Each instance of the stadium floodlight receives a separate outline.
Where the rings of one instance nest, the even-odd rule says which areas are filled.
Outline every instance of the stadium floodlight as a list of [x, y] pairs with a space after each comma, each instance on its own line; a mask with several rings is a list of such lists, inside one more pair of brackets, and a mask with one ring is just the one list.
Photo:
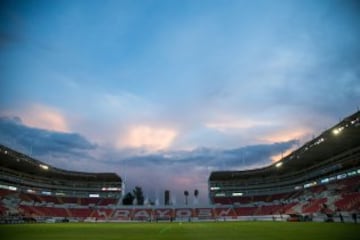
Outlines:
[[279, 162], [277, 163], [276, 163], [275, 167], [279, 168], [280, 167], [283, 165], [283, 162]]
[[41, 166], [39, 167], [45, 170], [48, 170], [50, 168], [46, 165], [42, 164], [38, 165]]
[[339, 127], [334, 129], [332, 130], [334, 131], [332, 131], [334, 135], [337, 135], [341, 133], [344, 129], [344, 127]]

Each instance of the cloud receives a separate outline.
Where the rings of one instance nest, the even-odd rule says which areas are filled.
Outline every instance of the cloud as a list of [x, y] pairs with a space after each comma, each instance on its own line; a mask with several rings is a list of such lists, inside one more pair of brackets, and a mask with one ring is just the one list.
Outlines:
[[[157, 134], [164, 134], [166, 139], [174, 131], [172, 127], [162, 127], [168, 125], [165, 120], [158, 117], [159, 113], [158, 106], [146, 98], [137, 95], [129, 91], [116, 91], [116, 94], [111, 91], [101, 91], [93, 87], [89, 88], [84, 87], [87, 91], [82, 91], [82, 100], [77, 103], [76, 107], [70, 106], [69, 110], [71, 111], [70, 116], [77, 116], [70, 119], [71, 127], [99, 143], [121, 148], [126, 147], [136, 147], [142, 145], [149, 145], [146, 141], [141, 143], [139, 138], [142, 133], [144, 137], [157, 136]], [[165, 145], [161, 145], [156, 144], [155, 148], [161, 148]], [[168, 143], [171, 139], [164, 141]], [[83, 99], [86, 99], [84, 103]]]
[[23, 124], [32, 127], [41, 129], [45, 129], [50, 131], [65, 132], [70, 132], [69, 124], [63, 114], [59, 110], [40, 104], [33, 104], [29, 105], [23, 106], [21, 110], [13, 110], [5, 111], [5, 114], [10, 115], [15, 115], [21, 118]]
[[171, 129], [155, 127], [143, 126], [131, 126], [125, 135], [121, 137], [118, 142], [117, 147], [122, 148], [141, 148], [153, 151], [156, 151], [168, 148], [170, 146], [177, 134], [176, 130]]
[[271, 159], [273, 163], [279, 161], [285, 157], [289, 155], [299, 147], [297, 145], [293, 145], [292, 147], [285, 150], [285, 151], [278, 154], [276, 154], [272, 156], [271, 155]]
[[0, 140], [3, 144], [16, 147], [20, 151], [33, 156], [42, 156], [46, 155], [63, 156], [71, 156], [75, 158], [81, 156], [82, 158], [88, 156], [88, 151], [95, 149], [96, 145], [92, 143], [77, 133], [64, 133], [26, 126], [19, 117], [6, 117], [2, 116], [0, 119]]
[[198, 187], [204, 195], [204, 203], [206, 200], [207, 184], [207, 180], [211, 171], [218, 170], [242, 170], [262, 167], [271, 164], [274, 156], [279, 155], [287, 156], [288, 150], [297, 146], [298, 140], [290, 140], [290, 141], [268, 144], [263, 144], [253, 145], [230, 149], [199, 148], [189, 151], [162, 151], [155, 153], [133, 152], [129, 155], [118, 150], [111, 150], [102, 156], [107, 165], [114, 167], [127, 182], [130, 189], [136, 185], [142, 186], [147, 194], [152, 195], [157, 191], [170, 190], [180, 198], [184, 189], [190, 190]]
[[287, 129], [270, 133], [264, 136], [259, 138], [259, 140], [264, 141], [269, 143], [278, 142], [288, 141], [292, 139], [294, 139], [303, 140], [305, 136], [306, 137], [309, 136], [312, 132], [311, 130], [305, 127], [301, 127], [303, 128], [295, 128]]
[[226, 132], [230, 133], [234, 131], [235, 130], [239, 130], [244, 129], [253, 128], [261, 126], [269, 126], [273, 124], [269, 121], [265, 121], [245, 119], [226, 119], [222, 121], [210, 122], [205, 124], [206, 127], [222, 132]]
[[[58, 167], [72, 170], [97, 172], [105, 170], [118, 173], [126, 182], [128, 190], [137, 185], [142, 186], [148, 198], [161, 198], [160, 193], [166, 189], [171, 190], [174, 198], [181, 202], [183, 190], [199, 189], [201, 193], [201, 202], [207, 202], [207, 180], [211, 171], [218, 170], [239, 170], [260, 167], [271, 164], [273, 156], [286, 153], [288, 149], [292, 149], [298, 142], [297, 140], [267, 144], [260, 144], [228, 149], [198, 148], [190, 150], [169, 151], [171, 150], [147, 151], [143, 151], [143, 147], [146, 141], [139, 148], [125, 149], [116, 149], [109, 146], [95, 145], [79, 134], [58, 132], [25, 126], [19, 117], [0, 117], [0, 143], [14, 147], [25, 154], [30, 154], [39, 159], [45, 159], [47, 163]], [[160, 134], [153, 130], [146, 129], [145, 135], [162, 137], [164, 133]], [[143, 129], [140, 135], [144, 136]]]

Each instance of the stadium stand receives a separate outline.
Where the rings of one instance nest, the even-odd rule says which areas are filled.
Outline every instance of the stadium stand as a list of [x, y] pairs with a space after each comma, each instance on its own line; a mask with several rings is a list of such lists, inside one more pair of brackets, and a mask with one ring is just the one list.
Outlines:
[[51, 217], [56, 218], [78, 218], [90, 217], [95, 207], [106, 207], [112, 205], [116, 205], [121, 198], [122, 194], [122, 180], [116, 173], [91, 173], [70, 171], [56, 168], [11, 149], [4, 146], [0, 145], [0, 191], [1, 203], [0, 207], [1, 217], [18, 216], [37, 218]]
[[345, 219], [350, 221], [353, 214], [359, 213], [360, 207], [360, 111], [342, 121], [282, 159], [278, 162], [263, 168], [244, 171], [228, 171], [212, 172], [209, 178], [209, 195], [211, 203], [200, 206], [123, 206], [119, 204], [122, 194], [122, 179], [114, 173], [90, 173], [69, 171], [53, 167], [4, 146], [0, 146], [0, 223], [59, 221], [188, 221], [192, 220], [211, 221], [256, 220], [282, 221], [287, 219], [293, 221], [300, 219], [329, 219], [329, 216], [338, 216], [340, 212]]
[[230, 205], [241, 205], [237, 210], [239, 215], [256, 215], [280, 213], [296, 213], [306, 215], [321, 214], [330, 214], [338, 211], [359, 212], [360, 170], [360, 112], [356, 112], [331, 128], [282, 159], [278, 162], [263, 168], [241, 171], [220, 171], [212, 172], [209, 178], [209, 191], [210, 199], [213, 204]]

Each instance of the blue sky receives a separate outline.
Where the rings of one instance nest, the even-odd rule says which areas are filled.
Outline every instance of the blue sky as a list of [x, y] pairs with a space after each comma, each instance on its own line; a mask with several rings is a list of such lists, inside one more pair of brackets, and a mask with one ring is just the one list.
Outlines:
[[108, 1], [42, 1], [38, 0], [20, 1], [1, 1], [0, 14], [0, 142], [58, 167], [82, 171], [115, 171], [125, 178], [130, 189], [136, 185], [142, 186], [149, 198], [160, 197], [165, 189], [172, 190], [175, 200], [181, 203], [183, 190], [200, 189], [201, 200], [206, 202], [207, 179], [210, 171], [224, 169], [240, 169], [264, 166], [271, 163], [336, 123], [342, 118], [356, 111], [360, 104], [360, 52], [359, 3], [355, 1], [280, 1], [162, 1], [158, 0]]

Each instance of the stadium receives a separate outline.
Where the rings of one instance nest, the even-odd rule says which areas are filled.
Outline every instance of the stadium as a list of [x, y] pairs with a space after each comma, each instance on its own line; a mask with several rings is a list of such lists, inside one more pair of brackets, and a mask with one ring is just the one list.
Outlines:
[[233, 171], [213, 172], [209, 179], [209, 194], [212, 203], [217, 204], [234, 205], [234, 215], [240, 216], [273, 215], [281, 216], [282, 214], [293, 216], [290, 220], [296, 220], [300, 217], [310, 220], [321, 220], [334, 221], [333, 216], [341, 217], [340, 221], [350, 221], [351, 216], [355, 217], [360, 208], [360, 161], [360, 121], [360, 115], [358, 111], [326, 131], [279, 161], [268, 167], [244, 171]]
[[[305, 221], [322, 222], [357, 222], [360, 206], [360, 112], [356, 112], [272, 165], [262, 168], [243, 171], [220, 171], [212, 172], [209, 177], [209, 204], [192, 206], [123, 206], [121, 201], [123, 194], [123, 182], [121, 177], [114, 173], [92, 173], [69, 171], [54, 167], [4, 146], [0, 146], [0, 160], [1, 164], [0, 191], [1, 200], [0, 205], [1, 223], [35, 223], [94, 222], [156, 222], [156, 224], [186, 223], [190, 222], [194, 224], [204, 222], [218, 226], [227, 226], [220, 222], [251, 222], [255, 225], [262, 221], [267, 222]], [[169, 226], [158, 225], [164, 230]], [[10, 228], [1, 228], [4, 232]]]

